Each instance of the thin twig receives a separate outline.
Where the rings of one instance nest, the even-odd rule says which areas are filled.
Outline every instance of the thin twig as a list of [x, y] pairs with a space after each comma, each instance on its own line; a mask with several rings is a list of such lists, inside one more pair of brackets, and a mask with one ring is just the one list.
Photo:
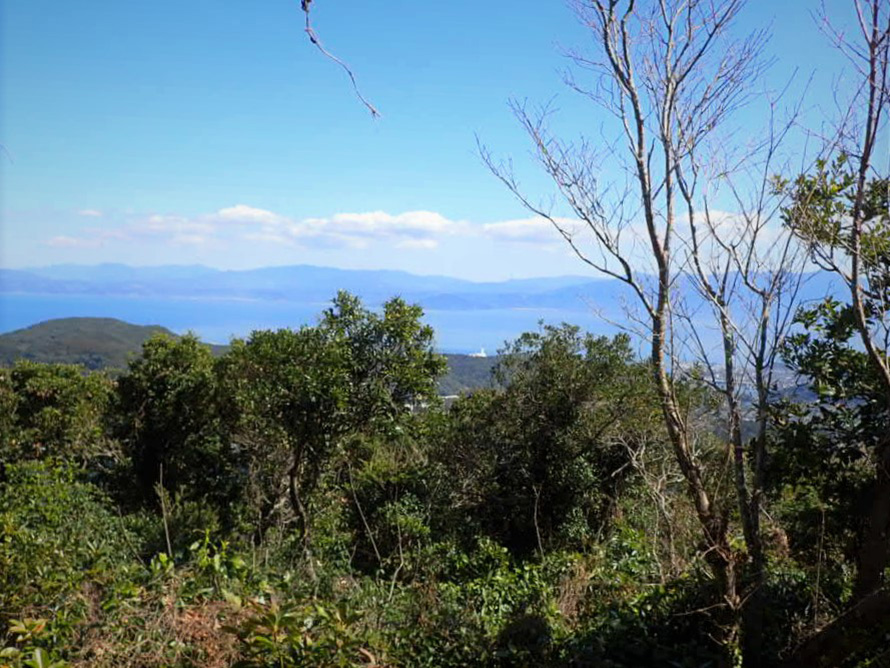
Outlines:
[[813, 597], [814, 605], [813, 630], [816, 631], [818, 627], [819, 613], [819, 606], [821, 594], [820, 589], [821, 571], [823, 556], [823, 547], [825, 528], [825, 510], [823, 506], [821, 510], [821, 527], [818, 548], [816, 578]]
[[354, 502], [367, 533], [379, 565], [382, 569], [383, 561], [376, 542], [374, 534], [365, 516], [362, 506], [356, 493], [354, 484], [351, 463], [347, 460], [347, 468], [349, 479], [349, 483]]
[[168, 519], [168, 512], [166, 504], [166, 500], [167, 494], [163, 484], [163, 466], [162, 463], [159, 467], [159, 481], [157, 490], [160, 498], [162, 512], [162, 516], [165, 534], [168, 557], [173, 558], [171, 542]]
[[349, 66], [342, 60], [327, 50], [323, 45], [312, 27], [310, 16], [310, 7], [312, 0], [301, 0], [301, 7], [305, 17], [305, 31], [308, 36], [310, 41], [323, 55], [337, 64], [346, 72], [349, 77], [356, 95], [363, 104], [370, 112], [373, 118], [377, 118], [381, 116], [380, 112], [365, 98], [359, 89], [355, 75]]
[[538, 547], [542, 561], [545, 556], [538, 519], [538, 511], [541, 487], [536, 485], [532, 485], [535, 499], [534, 504], [533, 517]]

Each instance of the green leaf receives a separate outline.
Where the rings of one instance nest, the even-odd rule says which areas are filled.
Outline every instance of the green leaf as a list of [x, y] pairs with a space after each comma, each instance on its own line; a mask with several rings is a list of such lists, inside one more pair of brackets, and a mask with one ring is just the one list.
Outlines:
[[52, 663], [50, 655], [43, 648], [38, 648], [34, 650], [32, 659], [25, 663], [33, 668], [50, 668], [51, 663]]
[[229, 603], [235, 607], [240, 609], [242, 605], [242, 598], [224, 588], [221, 593], [224, 599]]

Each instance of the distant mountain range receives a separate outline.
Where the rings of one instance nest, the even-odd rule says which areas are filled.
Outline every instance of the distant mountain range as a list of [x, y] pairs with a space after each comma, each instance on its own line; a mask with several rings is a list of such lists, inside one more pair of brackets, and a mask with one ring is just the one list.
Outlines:
[[[112, 318], [62, 318], [39, 323], [30, 327], [0, 335], [0, 366], [14, 364], [18, 359], [44, 363], [78, 364], [92, 370], [120, 370], [126, 368], [128, 361], [140, 354], [143, 343], [155, 334], [177, 335], [165, 328], [157, 325], [144, 326], [135, 325]], [[491, 370], [496, 361], [495, 357], [481, 358], [464, 355], [446, 355], [448, 370], [440, 381], [440, 392], [445, 396], [489, 385]], [[223, 354], [228, 346], [210, 345], [215, 354]]]
[[[576, 275], [522, 279], [493, 282], [475, 282], [451, 277], [422, 275], [386, 270], [351, 270], [305, 265], [280, 266], [246, 270], [221, 270], [199, 265], [176, 265], [137, 267], [120, 264], [81, 265], [66, 264], [22, 269], [0, 269], [0, 293], [46, 295], [92, 295], [96, 296], [271, 300], [306, 303], [328, 302], [339, 290], [348, 290], [374, 306], [394, 296], [399, 296], [433, 310], [464, 310], [518, 308], [542, 308], [568, 310], [589, 310], [592, 299], [599, 308], [608, 311], [620, 304], [627, 287], [615, 280]], [[808, 276], [805, 292], [807, 297], [819, 297], [831, 292], [831, 279], [821, 274]]]
[[237, 271], [224, 271], [201, 266], [170, 266], [136, 267], [118, 264], [93, 265], [60, 265], [23, 269], [0, 269], [0, 293], [52, 295], [78, 295], [207, 299], [242, 299], [307, 303], [321, 303], [330, 300], [338, 290], [348, 290], [374, 306], [396, 295], [421, 304], [427, 309], [446, 310], [467, 310], [513, 308], [540, 308], [574, 310], [586, 309], [585, 299], [596, 294], [598, 303], [604, 300], [613, 304], [621, 287], [612, 281], [596, 280], [582, 276], [553, 277], [482, 283], [441, 276], [426, 276], [386, 270], [349, 270], [303, 265], [275, 267]]
[[[160, 322], [176, 333], [195, 331], [205, 340], [221, 344], [254, 330], [312, 324], [340, 289], [359, 296], [372, 308], [397, 295], [424, 308], [426, 321], [435, 327], [438, 347], [444, 351], [466, 353], [484, 347], [493, 351], [525, 332], [536, 329], [539, 322], [576, 324], [595, 334], [614, 334], [619, 330], [613, 323], [626, 321], [625, 302], [636, 303], [629, 289], [621, 281], [573, 275], [492, 282], [474, 282], [451, 277], [418, 275], [398, 271], [376, 270], [350, 270], [303, 265], [229, 271], [194, 265], [139, 267], [117, 264], [89, 265], [59, 265], [21, 269], [0, 269], [0, 332], [7, 332], [56, 318], [83, 316], [106, 317], [146, 325]], [[799, 297], [803, 300], [819, 299], [832, 292], [831, 281], [823, 274], [809, 275]], [[679, 280], [677, 288], [687, 299], [692, 313], [702, 306], [694, 288]], [[716, 334], [704, 327], [700, 332], [710, 344], [716, 341]]]

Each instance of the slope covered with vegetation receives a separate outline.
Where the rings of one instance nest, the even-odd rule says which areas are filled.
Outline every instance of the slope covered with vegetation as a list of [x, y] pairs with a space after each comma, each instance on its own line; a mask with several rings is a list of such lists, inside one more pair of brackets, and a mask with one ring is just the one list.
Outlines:
[[[148, 339], [157, 334], [177, 336], [165, 328], [157, 325], [141, 326], [110, 318], [81, 317], [53, 319], [24, 329], [0, 335], [0, 365], [11, 365], [20, 359], [44, 363], [81, 365], [90, 370], [107, 370], [113, 373], [125, 368], [128, 362], [139, 355], [143, 345]], [[446, 354], [447, 371], [439, 381], [440, 394], [455, 395], [461, 392], [489, 385], [495, 358], [480, 358], [456, 354]], [[214, 354], [223, 354], [229, 347], [220, 345], [210, 345]]]
[[[557, 666], [726, 665], [726, 647], [714, 640], [723, 622], [719, 591], [709, 573], [695, 515], [667, 438], [648, 363], [637, 360], [625, 337], [593, 337], [571, 326], [549, 327], [518, 337], [497, 360], [494, 386], [460, 398], [446, 411], [437, 402], [437, 380], [446, 368], [418, 308], [394, 299], [378, 315], [342, 293], [314, 327], [255, 333], [218, 356], [192, 336], [154, 335], [117, 380], [73, 366], [22, 361], [0, 371], [0, 612], [3, 624], [0, 666]], [[876, 434], [887, 430], [888, 413], [875, 398], [861, 351], [824, 326], [837, 311], [830, 303], [803, 318], [800, 335], [788, 344], [786, 360], [817, 387], [821, 411], [775, 399], [768, 473], [769, 533], [766, 597], [770, 632], [761, 665], [774, 665], [849, 598], [857, 547], [867, 527], [868, 453]], [[680, 400], [697, 426], [699, 455], [717, 479], [728, 470], [715, 429], [715, 394], [693, 374], [677, 381]], [[870, 665], [866, 649], [844, 665]]]
[[155, 334], [173, 335], [170, 331], [158, 325], [144, 326], [134, 325], [116, 319], [83, 317], [54, 319], [12, 332], [0, 334], [0, 364], [9, 365], [20, 359], [49, 363], [78, 364], [93, 370], [107, 368], [124, 368], [129, 360], [136, 355], [145, 341]]

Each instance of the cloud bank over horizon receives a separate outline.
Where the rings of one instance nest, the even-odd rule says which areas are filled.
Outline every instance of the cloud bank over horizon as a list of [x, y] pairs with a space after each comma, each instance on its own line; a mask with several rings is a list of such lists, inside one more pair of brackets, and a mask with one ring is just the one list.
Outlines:
[[298, 264], [309, 264], [347, 269], [392, 269], [418, 274], [437, 274], [472, 280], [495, 280], [563, 275], [585, 270], [569, 261], [569, 249], [557, 231], [544, 219], [512, 217], [482, 219], [421, 207], [401, 209], [343, 209], [301, 216], [282, 206], [259, 206], [247, 199], [235, 201], [195, 210], [116, 209], [89, 202], [66, 209], [32, 209], [8, 211], [4, 224], [8, 232], [0, 250], [0, 267], [11, 269], [58, 264], [122, 263], [137, 266], [153, 265], [200, 264], [221, 269], [242, 269]]
[[229, 245], [249, 243], [293, 246], [314, 249], [340, 248], [362, 250], [380, 244], [411, 251], [427, 251], [436, 249], [447, 239], [485, 239], [499, 242], [544, 245], [560, 244], [559, 235], [544, 218], [515, 219], [475, 225], [465, 220], [453, 220], [435, 211], [415, 210], [394, 214], [382, 210], [363, 212], [340, 212], [329, 216], [299, 218], [245, 204], [235, 204], [210, 213], [189, 216], [158, 213], [112, 217], [97, 209], [79, 210], [78, 216], [91, 219], [90, 223], [69, 234], [49, 236], [43, 243], [53, 248], [70, 250], [112, 247], [118, 244], [146, 243], [173, 246], [207, 246], [219, 248]]
[[[339, 212], [324, 216], [300, 217], [239, 202], [202, 214], [117, 212], [94, 208], [69, 211], [67, 223], [46, 230], [47, 234], [35, 236], [36, 262], [20, 253], [19, 266], [53, 263], [203, 264], [225, 269], [234, 269], [287, 264], [316, 264], [344, 268], [397, 269], [420, 274], [438, 274], [480, 280], [588, 273], [591, 269], [585, 266], [550, 220], [540, 217], [511, 218], [492, 222], [473, 222], [422, 209], [393, 213], [383, 210]], [[646, 227], [638, 220], [624, 228], [619, 246], [637, 272], [652, 272]], [[719, 255], [721, 245], [745, 236], [745, 219], [733, 213], [712, 211], [713, 231], [701, 243]], [[614, 260], [604, 255], [582, 220], [554, 217], [580, 253], [614, 269]], [[780, 240], [769, 227], [758, 240], [759, 255], [767, 257], [773, 249], [781, 249]], [[683, 226], [676, 231], [682, 249]]]

